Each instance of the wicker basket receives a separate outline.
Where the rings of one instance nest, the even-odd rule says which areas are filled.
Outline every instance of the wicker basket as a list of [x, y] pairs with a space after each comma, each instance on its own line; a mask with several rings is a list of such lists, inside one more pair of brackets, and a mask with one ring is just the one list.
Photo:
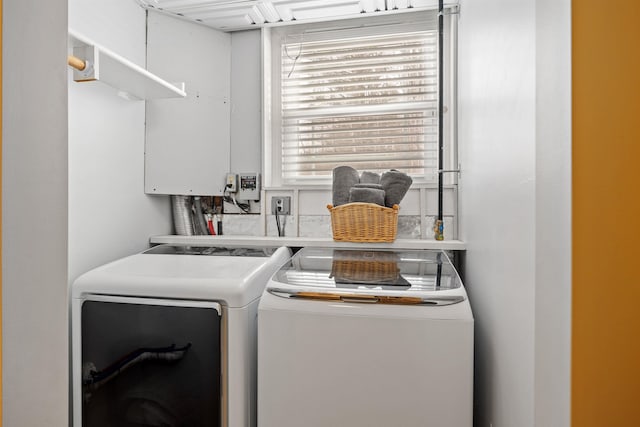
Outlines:
[[329, 205], [327, 207], [330, 212], [333, 237], [334, 241], [359, 242], [394, 242], [397, 232], [397, 221], [399, 206], [395, 204], [392, 209], [375, 204], [374, 203], [359, 203], [350, 203], [336, 207]]
[[334, 278], [336, 283], [354, 283], [363, 284], [365, 283], [378, 284], [397, 281], [400, 271], [398, 264], [398, 257], [396, 253], [383, 251], [362, 251], [340, 250], [333, 250], [332, 270], [329, 277]]

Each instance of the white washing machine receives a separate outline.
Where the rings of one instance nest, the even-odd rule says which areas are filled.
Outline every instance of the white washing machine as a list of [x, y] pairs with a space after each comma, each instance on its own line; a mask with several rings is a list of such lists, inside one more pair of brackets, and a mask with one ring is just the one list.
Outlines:
[[472, 427], [473, 367], [473, 316], [465, 291], [457, 272], [444, 252], [420, 250], [398, 251], [303, 248], [272, 277], [259, 303], [258, 330], [258, 427], [379, 427], [402, 426]]
[[239, 427], [256, 426], [257, 306], [268, 278], [292, 255], [288, 248], [241, 247], [235, 248], [168, 246], [162, 245], [99, 267], [79, 277], [71, 287], [73, 425], [77, 427], [177, 426], [200, 427], [222, 426]]

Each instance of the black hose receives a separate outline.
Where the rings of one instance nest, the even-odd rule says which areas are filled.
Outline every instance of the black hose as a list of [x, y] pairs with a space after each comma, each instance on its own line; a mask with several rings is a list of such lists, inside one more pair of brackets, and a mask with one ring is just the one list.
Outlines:
[[174, 362], [182, 359], [187, 351], [191, 348], [192, 344], [189, 343], [182, 347], [178, 347], [174, 344], [168, 347], [146, 348], [140, 348], [124, 356], [103, 370], [99, 371], [91, 371], [87, 373], [87, 377], [83, 379], [83, 386], [92, 386], [97, 387], [123, 372], [132, 366], [141, 362], [152, 360], [156, 360], [168, 362]]
[[275, 217], [278, 235], [278, 237], [283, 237], [283, 231], [281, 226], [279, 214], [279, 210], [277, 208], [275, 212]]
[[440, 288], [441, 287], [442, 267], [442, 252], [438, 252], [437, 257], [437, 263], [436, 284], [436, 290]]

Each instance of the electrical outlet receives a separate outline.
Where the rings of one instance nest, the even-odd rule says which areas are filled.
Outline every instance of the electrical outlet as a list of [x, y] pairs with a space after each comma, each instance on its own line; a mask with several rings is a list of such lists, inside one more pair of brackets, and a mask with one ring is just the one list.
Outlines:
[[237, 175], [232, 173], [227, 173], [226, 178], [226, 191], [230, 192], [231, 193], [235, 193], [237, 190]]
[[290, 205], [291, 197], [287, 196], [279, 197], [281, 196], [275, 196], [270, 200], [272, 201], [271, 206], [271, 212], [274, 216], [277, 211], [279, 215], [290, 215]]

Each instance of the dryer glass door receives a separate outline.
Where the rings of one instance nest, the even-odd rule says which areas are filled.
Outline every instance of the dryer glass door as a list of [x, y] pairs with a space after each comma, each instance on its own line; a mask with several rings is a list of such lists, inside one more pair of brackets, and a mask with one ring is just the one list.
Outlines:
[[220, 426], [220, 306], [215, 303], [93, 296], [83, 302], [81, 321], [82, 401], [82, 427], [175, 426]]

